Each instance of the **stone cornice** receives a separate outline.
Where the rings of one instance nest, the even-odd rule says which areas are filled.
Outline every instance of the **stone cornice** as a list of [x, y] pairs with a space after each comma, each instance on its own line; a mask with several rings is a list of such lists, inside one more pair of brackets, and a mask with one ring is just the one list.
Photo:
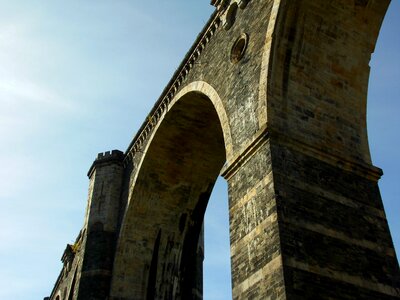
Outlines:
[[296, 140], [285, 135], [284, 133], [273, 130], [267, 126], [265, 126], [256, 133], [254, 139], [241, 149], [235, 157], [230, 165], [226, 165], [221, 172], [221, 176], [228, 180], [238, 171], [240, 167], [246, 163], [258, 150], [263, 145], [269, 140], [276, 144], [282, 145], [288, 148], [301, 153], [318, 159], [333, 166], [338, 167], [346, 171], [376, 182], [379, 180], [383, 173], [381, 169], [369, 164], [361, 162], [351, 161], [333, 153], [328, 152], [303, 142]]
[[380, 179], [384, 172], [379, 168], [365, 162], [353, 160], [347, 158], [341, 157], [339, 153], [334, 153], [330, 151], [311, 145], [307, 143], [290, 137], [281, 132], [269, 129], [270, 136], [274, 143], [277, 143], [288, 148], [301, 153], [305, 155], [313, 157], [333, 166], [341, 168], [345, 171], [353, 173], [359, 176], [376, 182]]
[[266, 126], [257, 132], [253, 140], [249, 143], [243, 148], [241, 150], [234, 158], [232, 163], [224, 166], [220, 173], [226, 180], [229, 180], [239, 169], [242, 166], [257, 152], [259, 148], [267, 142], [269, 137], [269, 133]]

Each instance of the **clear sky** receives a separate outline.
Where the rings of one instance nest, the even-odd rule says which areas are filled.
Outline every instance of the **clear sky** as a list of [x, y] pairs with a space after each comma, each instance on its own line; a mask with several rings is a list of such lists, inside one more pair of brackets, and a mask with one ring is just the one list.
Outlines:
[[[21, 0], [0, 0], [0, 199], [0, 299], [26, 300], [41, 299], [49, 295], [62, 267], [60, 259], [67, 243], [73, 243], [82, 225], [87, 196], [88, 181], [86, 173], [97, 153], [114, 149], [125, 149], [213, 10], [208, 0], [158, 0], [136, 1], [119, 0], [75, 1], [43, 0], [39, 1]], [[390, 227], [398, 252], [400, 248], [400, 186], [399, 182], [400, 112], [400, 2], [394, 0], [385, 21], [377, 47], [371, 63], [371, 77], [368, 110], [368, 129], [373, 162], [385, 171], [380, 185]], [[227, 231], [227, 195], [225, 181], [219, 180], [215, 188], [206, 217], [206, 239], [205, 299], [230, 299], [229, 254]]]

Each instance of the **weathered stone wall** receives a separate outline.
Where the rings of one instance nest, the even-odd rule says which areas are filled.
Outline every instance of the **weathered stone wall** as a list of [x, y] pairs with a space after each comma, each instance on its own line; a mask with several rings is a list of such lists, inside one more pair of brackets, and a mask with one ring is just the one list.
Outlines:
[[[370, 57], [389, 1], [336, 0], [332, 1], [235, 0], [231, 1], [211, 1], [218, 8], [190, 50], [124, 155], [118, 153], [97, 159], [89, 173], [91, 179], [87, 215], [82, 235], [82, 242], [73, 263], [77, 271], [75, 292], [70, 299], [202, 299], [203, 219], [209, 196], [219, 172], [228, 180], [233, 294], [233, 299], [400, 299], [400, 272], [386, 220], [377, 184], [382, 171], [371, 165], [366, 130], [366, 99]], [[72, 276], [57, 282], [52, 298], [65, 286], [71, 286]], [[240, 36], [243, 48], [232, 54], [231, 49]]]
[[280, 231], [277, 214], [277, 203], [275, 193], [270, 147], [270, 143], [265, 135], [261, 135], [253, 146], [256, 152], [245, 152], [243, 158], [242, 165], [223, 174], [229, 183], [229, 200], [231, 243], [231, 251], [233, 299], [272, 299], [283, 299], [285, 295], [285, 287], [281, 252]]
[[273, 175], [277, 201], [279, 226], [287, 297], [291, 299], [329, 298], [358, 299], [391, 299], [399, 297], [400, 277], [398, 264], [384, 213], [377, 183], [382, 171], [371, 165], [366, 128], [366, 102], [370, 60], [381, 23], [389, 1], [304, 1], [282, 2], [276, 37], [268, 80], [267, 112], [270, 137]]
[[273, 54], [268, 75], [267, 100], [268, 124], [271, 129], [296, 141], [302, 142], [330, 155], [336, 155], [338, 159], [371, 165], [366, 126], [366, 106], [369, 72], [369, 64], [383, 18], [389, 3], [389, 0], [377, 1], [356, 1], [350, 0], [320, 1], [304, 0], [302, 1], [281, 1], [278, 24], [274, 34], [275, 39], [271, 50]]
[[376, 180], [369, 179], [364, 175], [356, 174], [331, 165], [287, 147], [276, 146], [272, 147], [272, 167], [274, 171], [274, 181], [278, 206], [278, 218], [280, 225], [281, 242], [287, 297], [291, 299], [329, 299], [329, 297], [344, 299], [392, 299], [399, 296], [400, 276], [397, 259], [386, 220]]
[[[176, 92], [176, 97], [171, 103], [172, 111], [176, 105], [185, 100], [179, 98], [179, 92], [192, 82], [205, 82], [212, 83], [212, 87], [222, 101], [222, 108], [228, 116], [227, 125], [232, 143], [228, 146], [225, 140], [225, 146], [230, 148], [232, 153], [240, 153], [254, 138], [255, 133], [259, 131], [259, 122], [256, 114], [258, 103], [258, 84], [265, 40], [265, 31], [268, 25], [273, 2], [253, 1], [244, 9], [238, 9], [236, 17], [241, 22], [235, 22], [229, 30], [225, 30], [221, 24], [214, 34], [205, 45], [196, 61]], [[112, 290], [112, 296], [122, 298], [134, 297], [130, 292], [143, 290], [147, 285], [148, 275], [150, 268], [152, 250], [145, 250], [154, 245], [160, 229], [163, 231], [161, 240], [173, 240], [170, 233], [164, 237], [164, 232], [169, 226], [163, 221], [163, 204], [157, 204], [167, 200], [169, 196], [162, 196], [163, 185], [169, 185], [163, 180], [157, 179], [150, 190], [157, 195], [152, 196], [142, 190], [141, 186], [149, 185], [157, 175], [148, 175], [155, 171], [160, 172], [161, 167], [153, 165], [147, 169], [145, 161], [153, 161], [150, 151], [152, 147], [156, 147], [161, 136], [164, 144], [168, 142], [165, 136], [177, 132], [177, 128], [169, 127], [167, 131], [155, 129], [153, 134], [149, 135], [147, 142], [152, 141], [148, 149], [144, 144], [140, 153], [136, 152], [133, 161], [137, 169], [131, 174], [130, 191], [125, 202], [129, 203], [125, 217], [121, 235], [120, 244], [114, 268], [114, 276]], [[188, 132], [193, 131], [192, 126], [187, 122], [181, 126], [187, 131], [179, 144], [174, 144], [169, 150], [174, 157], [167, 157], [158, 150], [156, 156], [169, 161], [169, 165], [163, 167], [171, 169], [171, 165], [178, 164], [180, 168], [189, 168], [179, 156], [182, 151], [182, 142], [188, 143], [191, 149], [184, 149], [184, 156], [191, 152], [195, 152], [192, 158], [206, 163], [211, 158], [198, 156], [204, 151], [188, 136]], [[234, 43], [243, 33], [247, 33], [249, 37], [245, 56], [237, 63], [232, 63], [230, 59], [230, 52]], [[149, 215], [156, 216], [159, 225], [148, 226], [151, 231], [147, 229], [139, 230], [138, 226], [144, 222], [148, 223], [139, 215], [142, 210], [152, 210], [152, 213], [145, 213], [147, 219]], [[123, 237], [136, 230], [142, 232], [132, 245]], [[199, 115], [214, 126], [220, 127], [219, 121], [209, 117], [204, 112]], [[184, 240], [175, 244], [178, 259], [185, 253], [183, 248]], [[205, 131], [198, 127], [200, 131], [196, 133], [196, 139], [204, 143], [203, 136]], [[169, 176], [180, 178], [178, 169], [167, 170]], [[252, 18], [253, 11], [258, 11], [263, 17], [258, 19]], [[128, 268], [123, 262], [128, 261], [141, 260], [137, 264], [131, 263]], [[173, 212], [173, 219], [179, 220], [179, 209]], [[172, 226], [171, 232], [176, 231], [179, 223], [175, 222]], [[138, 242], [145, 244], [143, 251], [138, 249]], [[217, 175], [222, 163], [212, 172]], [[193, 179], [191, 185], [198, 185], [197, 179]], [[172, 263], [178, 266], [183, 262], [179, 260]], [[213, 184], [216, 178], [214, 174], [209, 184]], [[140, 202], [140, 208], [135, 208], [135, 202]], [[206, 172], [197, 170], [204, 178]], [[182, 190], [178, 197], [186, 197]], [[147, 199], [147, 202], [140, 201], [137, 197]], [[168, 122], [163, 118], [164, 126], [168, 126]], [[210, 148], [217, 149], [224, 144]], [[155, 202], [148, 200], [157, 197]], [[174, 298], [180, 297], [177, 291]], [[189, 101], [196, 103], [193, 97]], [[208, 97], [210, 92], [204, 91]], [[174, 142], [174, 137], [168, 137]], [[152, 207], [157, 206], [156, 212]], [[209, 152], [209, 156], [216, 155]], [[260, 176], [264, 176], [261, 169]], [[157, 298], [163, 297], [159, 293]], [[139, 171], [146, 175], [138, 174]], [[143, 166], [140, 162], [144, 160]], [[161, 269], [163, 264], [159, 263]], [[134, 289], [129, 287], [135, 285]], [[145, 158], [141, 152], [145, 153]]]
[[162, 299], [185, 299], [193, 294], [193, 290], [198, 290], [201, 299], [202, 274], [198, 259], [202, 260], [201, 233], [204, 213], [214, 183], [225, 160], [225, 154], [221, 127], [218, 122], [218, 117], [210, 101], [203, 96], [195, 94], [189, 94], [172, 108], [162, 123], [148, 148], [144, 149], [145, 159], [138, 170], [122, 226], [113, 271], [112, 296], [116, 298], [130, 298], [137, 299], [147, 297]]

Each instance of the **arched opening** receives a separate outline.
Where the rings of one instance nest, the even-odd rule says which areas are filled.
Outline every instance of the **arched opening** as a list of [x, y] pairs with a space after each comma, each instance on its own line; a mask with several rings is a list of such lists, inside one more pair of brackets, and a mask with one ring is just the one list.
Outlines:
[[206, 211], [204, 225], [205, 254], [204, 263], [204, 283], [203, 298], [207, 300], [223, 300], [232, 298], [232, 292], [230, 250], [229, 218], [228, 209], [228, 192], [227, 181], [219, 177], [216, 182]]
[[226, 20], [225, 25], [224, 25], [226, 30], [230, 29], [233, 25], [235, 23], [237, 11], [238, 10], [238, 6], [236, 2], [230, 5], [227, 12], [226, 13]]
[[129, 208], [125, 217], [119, 245], [124, 245], [122, 256], [118, 259], [123, 265], [124, 280], [118, 280], [119, 286], [114, 288], [118, 296], [153, 299], [201, 299], [203, 286], [203, 259], [204, 255], [203, 222], [205, 212], [212, 189], [226, 159], [224, 138], [220, 120], [212, 102], [202, 93], [190, 92], [174, 104], [160, 124], [144, 154], [133, 189]]
[[367, 119], [368, 135], [371, 154], [373, 164], [383, 169], [384, 174], [379, 182], [380, 189], [393, 241], [398, 257], [400, 252], [400, 219], [398, 215], [400, 208], [399, 200], [400, 188], [398, 184], [398, 172], [400, 165], [399, 153], [397, 144], [400, 139], [400, 134], [398, 128], [400, 128], [400, 120], [398, 116], [400, 112], [400, 87], [398, 83], [398, 79], [400, 75], [400, 42], [398, 29], [400, 25], [399, 13], [400, 9], [400, 1], [391, 1], [389, 8], [382, 24], [375, 49], [370, 62], [371, 70], [368, 91]]

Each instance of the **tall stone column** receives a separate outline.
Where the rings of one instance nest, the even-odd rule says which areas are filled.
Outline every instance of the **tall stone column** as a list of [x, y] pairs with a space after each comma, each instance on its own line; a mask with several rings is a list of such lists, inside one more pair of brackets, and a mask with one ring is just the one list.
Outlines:
[[271, 152], [271, 146], [268, 134], [265, 130], [254, 141], [226, 170], [222, 174], [228, 181], [230, 228], [231, 258], [233, 299], [285, 299], [286, 288], [284, 278], [280, 230], [279, 207], [279, 200], [275, 191]]
[[254, 141], [223, 173], [229, 184], [229, 193], [232, 267], [233, 299], [400, 299], [400, 274], [397, 260], [382, 204], [377, 182], [381, 174], [379, 169], [371, 166], [336, 164], [329, 160], [327, 154], [299, 143], [295, 143], [264, 129]]
[[274, 184], [278, 215], [281, 248], [287, 299], [400, 299], [400, 276], [399, 267], [387, 222], [377, 182], [381, 175], [381, 170], [372, 166], [347, 163], [328, 155], [322, 151], [271, 134], [271, 153]]
[[331, 1], [297, 0], [293, 1], [276, 1], [279, 5], [276, 22], [271, 39], [271, 54], [265, 76], [266, 98], [265, 119], [260, 118], [260, 131], [223, 173], [229, 182], [230, 199], [233, 299], [400, 299], [400, 272], [377, 183], [383, 171], [371, 164], [366, 127], [366, 118], [369, 64], [381, 23], [389, 1]]
[[81, 275], [78, 292], [78, 299], [105, 299], [109, 296], [110, 284], [115, 248], [118, 231], [118, 224], [120, 208], [120, 198], [123, 176], [123, 161], [124, 155], [121, 151], [113, 150], [112, 152], [100, 153], [89, 170], [88, 175], [90, 179], [88, 203], [84, 228], [86, 238], [83, 247], [84, 252]]

